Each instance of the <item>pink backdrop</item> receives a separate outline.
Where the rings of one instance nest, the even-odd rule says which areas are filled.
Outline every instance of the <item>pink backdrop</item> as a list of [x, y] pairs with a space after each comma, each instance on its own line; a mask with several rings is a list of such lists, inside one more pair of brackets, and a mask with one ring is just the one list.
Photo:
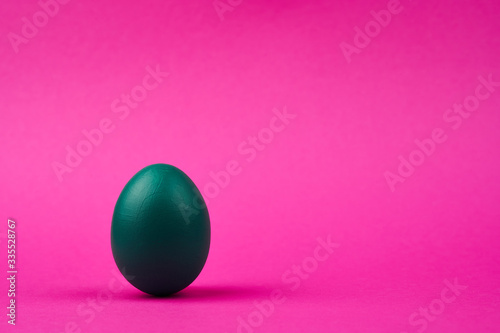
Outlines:
[[[0, 268], [7, 276], [7, 218], [15, 219], [17, 236], [16, 328], [7, 323], [8, 281], [1, 282], [1, 332], [427, 332], [498, 332], [500, 304], [499, 227], [500, 27], [498, 0], [443, 1], [239, 1], [69, 1], [1, 1], [0, 94], [1, 191]], [[207, 198], [212, 227], [212, 244], [207, 264], [197, 280], [177, 296], [165, 299], [151, 298], [134, 289], [119, 275], [110, 250], [110, 222], [117, 197], [127, 181], [140, 169], [152, 163], [170, 163], [186, 171]], [[237, 161], [239, 170], [217, 186], [211, 177]], [[85, 156], [67, 159], [67, 148]], [[94, 142], [85, 141], [88, 132]]]

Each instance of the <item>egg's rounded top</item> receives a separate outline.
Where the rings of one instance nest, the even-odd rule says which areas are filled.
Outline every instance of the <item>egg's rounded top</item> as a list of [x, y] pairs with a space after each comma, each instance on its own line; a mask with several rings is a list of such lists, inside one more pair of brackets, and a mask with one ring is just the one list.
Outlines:
[[131, 178], [122, 191], [117, 201], [113, 215], [111, 231], [111, 242], [114, 259], [118, 267], [127, 280], [138, 289], [154, 295], [168, 295], [183, 289], [193, 282], [201, 271], [207, 259], [210, 243], [210, 222], [207, 208], [200, 192], [190, 178], [178, 168], [167, 164], [154, 164], [144, 168]]

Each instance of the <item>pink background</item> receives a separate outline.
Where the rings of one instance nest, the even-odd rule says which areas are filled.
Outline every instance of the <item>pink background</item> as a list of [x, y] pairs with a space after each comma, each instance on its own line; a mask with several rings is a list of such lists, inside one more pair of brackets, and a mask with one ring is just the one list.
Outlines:
[[[282, 289], [287, 299], [252, 330], [262, 332], [497, 332], [500, 324], [499, 200], [500, 87], [456, 131], [442, 120], [446, 110], [475, 92], [479, 75], [500, 81], [500, 4], [496, 1], [400, 1], [404, 9], [348, 64], [338, 44], [353, 43], [355, 26], [362, 27], [371, 20], [370, 11], [386, 9], [387, 1], [244, 1], [220, 19], [211, 1], [70, 1], [16, 53], [8, 39], [9, 32], [20, 34], [24, 16], [31, 19], [40, 8], [36, 1], [1, 1], [0, 46], [0, 153], [1, 270], [6, 276], [6, 247], [7, 217], [17, 220], [18, 269], [17, 324], [13, 329], [2, 312], [0, 331], [62, 333], [71, 322], [82, 332], [237, 332], [239, 316], [245, 320], [255, 309], [254, 302], [268, 300], [272, 289]], [[117, 272], [110, 250], [110, 222], [117, 197], [127, 181], [140, 169], [152, 163], [171, 163], [186, 172], [201, 189], [211, 181], [210, 172], [217, 172], [236, 159], [244, 170], [208, 202], [212, 228], [212, 243], [207, 264], [196, 282], [172, 299], [149, 298], [129, 285], [111, 295], [108, 288]], [[399, 154], [406, 157], [416, 148], [414, 140], [428, 138], [436, 126], [444, 129], [448, 139], [392, 193], [383, 172], [397, 172]], [[50, 164], [55, 161], [64, 163], [67, 145], [74, 148], [84, 137], [81, 131], [96, 128], [104, 117], [112, 120], [116, 128], [60, 183]], [[170, 73], [124, 121], [111, 111], [110, 103], [142, 82], [148, 65]], [[314, 253], [316, 238], [329, 236], [340, 246], [293, 292], [281, 275]], [[236, 147], [269, 125], [273, 108], [298, 115], [249, 163]], [[468, 288], [431, 321], [412, 327], [409, 316], [440, 297], [445, 280], [456, 280]], [[3, 278], [0, 291], [1, 308], [6, 312], [8, 285]], [[88, 314], [78, 313], [82, 305]]]

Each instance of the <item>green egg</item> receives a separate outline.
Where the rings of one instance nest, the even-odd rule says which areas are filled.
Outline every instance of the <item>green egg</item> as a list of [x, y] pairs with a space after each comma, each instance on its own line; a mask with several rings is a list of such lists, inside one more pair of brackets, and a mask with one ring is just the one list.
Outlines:
[[133, 176], [125, 186], [118, 198], [113, 214], [111, 230], [111, 245], [114, 259], [122, 275], [136, 288], [146, 293], [158, 296], [168, 296], [189, 286], [199, 275], [207, 260], [210, 243], [210, 222], [207, 208], [200, 192], [190, 178], [178, 168], [165, 164], [155, 164], [146, 167]]

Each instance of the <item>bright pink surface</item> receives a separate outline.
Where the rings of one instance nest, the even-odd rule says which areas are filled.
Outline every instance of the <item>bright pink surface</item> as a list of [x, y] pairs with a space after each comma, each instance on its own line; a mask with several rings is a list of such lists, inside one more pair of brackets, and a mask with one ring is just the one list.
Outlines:
[[[239, 328], [239, 332], [498, 332], [500, 323], [499, 200], [500, 87], [478, 88], [480, 96], [488, 95], [460, 126], [443, 118], [454, 103], [462, 103], [481, 83], [478, 77], [500, 81], [500, 4], [496, 1], [401, 1], [402, 8], [367, 46], [347, 59], [341, 49], [342, 42], [353, 44], [356, 26], [363, 28], [372, 18], [371, 12], [387, 8], [387, 1], [243, 1], [220, 19], [211, 1], [70, 1], [15, 52], [8, 33], [22, 34], [23, 17], [31, 18], [40, 8], [36, 1], [1, 1], [0, 50], [1, 235], [5, 236], [9, 216], [17, 221], [18, 270], [16, 327], [7, 324], [7, 315], [1, 313], [0, 332], [53, 332], [87, 332], [238, 332], [238, 317], [258, 327]], [[110, 248], [110, 223], [115, 201], [126, 182], [140, 169], [152, 163], [170, 163], [184, 170], [202, 190], [211, 180], [210, 173], [223, 170], [231, 159], [238, 161], [243, 171], [208, 202], [212, 226], [212, 244], [207, 264], [196, 282], [174, 298], [153, 299], [127, 285], [121, 290]], [[447, 138], [404, 182], [390, 187], [383, 173], [397, 173], [400, 154], [406, 158], [418, 147], [413, 141], [431, 138], [434, 128], [442, 128]], [[85, 138], [81, 131], [94, 129], [107, 117], [114, 127], [82, 162], [59, 181], [51, 163], [65, 163], [67, 144], [74, 149]], [[110, 105], [144, 80], [148, 66], [169, 73], [124, 120]], [[296, 115], [250, 162], [238, 150], [239, 145], [271, 125], [275, 110], [284, 111]], [[259, 317], [254, 302], [269, 301], [272, 290], [282, 289], [286, 298], [268, 317]], [[314, 256], [318, 237], [328, 238], [339, 244], [324, 262], [304, 258]], [[304, 262], [311, 272], [294, 291], [289, 269]], [[0, 237], [0, 270], [7, 272], [6, 239]], [[1, 282], [0, 303], [6, 314], [8, 284]], [[454, 295], [444, 281], [455, 281], [468, 287]], [[424, 320], [418, 309], [430, 306], [436, 314]]]

